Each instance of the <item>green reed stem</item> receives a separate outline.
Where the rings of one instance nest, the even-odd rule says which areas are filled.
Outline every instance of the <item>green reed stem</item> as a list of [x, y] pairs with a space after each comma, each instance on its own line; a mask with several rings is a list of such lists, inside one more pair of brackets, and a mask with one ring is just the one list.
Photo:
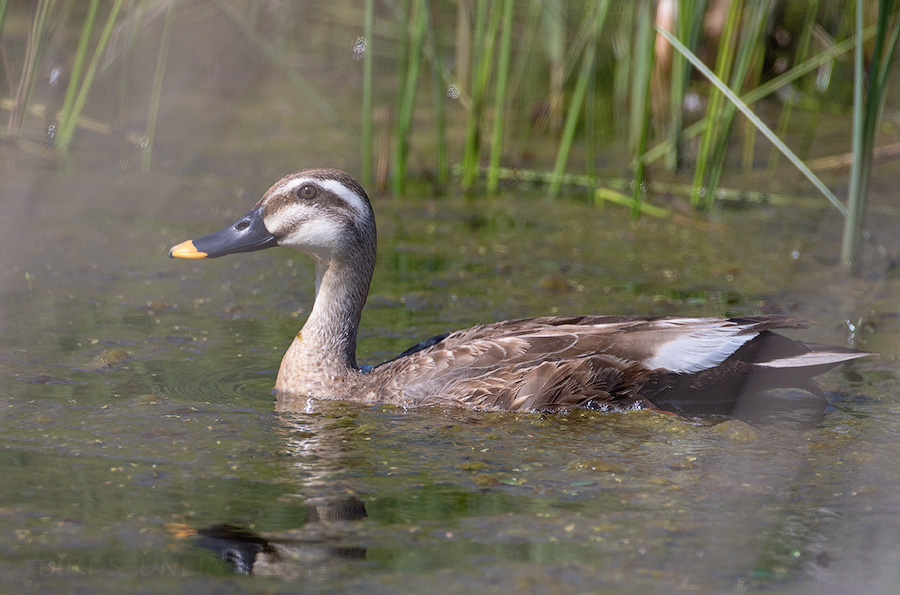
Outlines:
[[[767, 96], [786, 85], [853, 49], [855, 41], [855, 36], [836, 44], [813, 57], [741, 96], [740, 101], [744, 103], [753, 103]], [[679, 142], [683, 142], [705, 131], [707, 123], [705, 119], [693, 124], [683, 130], [679, 137]], [[662, 142], [646, 152], [645, 159], [649, 163], [664, 156], [668, 148], [667, 142]], [[874, 25], [865, 29], [863, 38], [867, 40], [875, 35], [876, 29]], [[680, 44], [689, 55], [694, 55], [684, 44]], [[692, 64], [696, 63], [689, 58]], [[668, 39], [669, 35], [663, 35]]]
[[480, 56], [475, 56], [475, 62], [471, 92], [471, 104], [467, 122], [467, 131], [463, 159], [462, 187], [466, 190], [471, 189], [477, 177], [481, 146], [481, 124], [487, 87], [492, 65], [493, 50], [500, 19], [500, 10], [492, 10], [490, 24], [487, 23], [487, 14], [489, 7], [487, 0], [478, 0], [476, 8], [476, 32], [474, 45], [475, 51], [480, 52]]
[[397, 92], [395, 98], [393, 136], [394, 147], [392, 153], [390, 164], [393, 168], [391, 187], [391, 192], [397, 196], [397, 185], [402, 185], [406, 182], [393, 180], [399, 168], [405, 171], [405, 164], [396, 163], [404, 157], [396, 152], [402, 135], [400, 123], [404, 109], [404, 102], [406, 97], [407, 79], [409, 72], [409, 59], [410, 31], [412, 26], [411, 17], [413, 9], [413, 0], [399, 0], [399, 13], [398, 17], [399, 35], [397, 41], [397, 53], [395, 63], [397, 70]]
[[[713, 197], [705, 186], [707, 175], [707, 168], [710, 164], [721, 127], [720, 123], [724, 124], [725, 116], [721, 110], [724, 102], [722, 94], [717, 92], [715, 88], [710, 91], [705, 119], [705, 126], [698, 154], [693, 184], [695, 189], [694, 193], [691, 198], [691, 205], [696, 208], [706, 208], [712, 203]], [[728, 80], [735, 50], [734, 38], [738, 31], [742, 0], [735, 0], [730, 3], [725, 26], [717, 54], [715, 77], [719, 80]]]
[[[675, 171], [680, 167], [682, 159], [682, 147], [681, 136], [683, 127], [684, 107], [684, 102], [690, 79], [690, 68], [686, 58], [677, 52], [672, 54], [671, 86], [669, 104], [670, 115], [667, 139], [666, 168], [670, 171]], [[705, 11], [706, 1], [680, 0], [677, 4], [676, 25], [677, 36], [692, 52], [696, 46]]]
[[847, 216], [847, 209], [824, 184], [773, 132], [728, 86], [714, 75], [697, 56], [687, 50], [682, 43], [664, 29], [657, 27], [657, 33], [662, 36], [680, 52], [684, 54], [697, 70], [712, 83], [729, 101], [733, 102], [742, 113], [751, 120], [760, 132], [775, 145], [832, 204], [842, 215]]
[[8, 121], [7, 130], [13, 134], [18, 134], [26, 115], [35, 81], [37, 68], [44, 50], [44, 43], [48, 28], [47, 21], [54, 8], [55, 0], [39, 0], [35, 6], [33, 19], [26, 45], [23, 69], [14, 96], [14, 104]]
[[69, 148], [77, 123], [85, 104], [94, 79], [97, 72], [98, 65], [110, 39], [118, 14], [124, 3], [124, 0], [115, 0], [96, 46], [92, 57], [70, 110], [61, 116], [59, 129], [56, 138], [56, 145], [61, 154], [65, 154]]
[[144, 172], [149, 170], [155, 138], [156, 127], [163, 82], [174, 19], [176, 2], [170, 2], [166, 9], [164, 24], [160, 45], [148, 109], [146, 146], [142, 150], [142, 168]]
[[841, 253], [841, 260], [855, 276], [861, 272], [862, 239], [866, 233], [865, 226], [868, 184], [873, 162], [873, 151], [887, 90], [887, 82], [900, 34], [900, 21], [894, 20], [893, 29], [889, 28], [895, 5], [894, 0], [879, 0], [877, 30], [869, 70], [871, 74], [868, 87], [868, 95], [864, 97], [864, 79], [865, 75], [862, 40], [863, 0], [858, 0], [856, 8], [857, 53], [855, 59], [853, 133], [853, 159], [848, 200], [848, 215], [845, 222]]
[[[812, 38], [812, 33], [816, 23], [815, 16], [818, 12], [821, 0], [810, 0], [807, 10], [803, 29], [799, 38], [797, 48], [794, 54], [795, 65], [801, 63], [807, 59]], [[782, 108], [776, 132], [780, 138], [785, 136], [794, 105], [794, 101], [786, 101]], [[770, 175], [774, 175], [778, 164], [780, 153], [773, 147], [769, 159], [767, 170]]]
[[608, 10], [609, 4], [608, 0], [602, 0], [596, 8], [592, 32], [587, 44], [583, 57], [582, 66], [569, 107], [560, 143], [550, 184], [549, 195], [556, 198], [560, 189], [563, 175], [573, 141], [575, 132], [584, 103], [589, 80], [593, 77], [596, 52], [597, 39], [603, 27]]
[[364, 51], [363, 60], [362, 118], [361, 161], [361, 178], [365, 187], [370, 187], [372, 183], [372, 132], [373, 128], [372, 115], [373, 69], [373, 40], [374, 18], [374, 0], [366, 0], [365, 7], [364, 36], [366, 46]]
[[644, 2], [641, 6], [641, 11], [639, 15], [638, 50], [640, 61], [644, 65], [640, 70], [640, 74], [643, 78], [635, 88], [637, 108], [642, 110], [641, 126], [638, 132], [637, 144], [635, 150], [637, 160], [632, 191], [632, 217], [637, 218], [641, 213], [640, 206], [646, 188], [645, 181], [646, 163], [642, 157], [646, 150], [647, 142], [651, 124], [651, 85], [652, 73], [655, 60], [655, 35], [652, 19], [652, 7], [650, 2]]
[[584, 149], [585, 165], [585, 170], [586, 174], [592, 177], [596, 176], [598, 146], [599, 142], [597, 110], [597, 73], [595, 68], [589, 75], [587, 83], [587, 92], [585, 103], [584, 131], [585, 145]]
[[505, 115], [504, 110], [506, 104], [508, 79], [509, 79], [513, 14], [513, 0], [504, 0], [502, 7], [502, 30], [500, 52], [497, 67], [498, 72], [495, 93], [493, 126], [490, 156], [490, 167], [488, 171], [487, 189], [489, 194], [496, 194], [499, 181], [495, 173], [500, 164], [502, 151]]
[[[764, 30], [760, 29], [757, 35], [757, 42], [752, 51], [752, 56], [749, 67], [751, 69], [745, 79], [747, 86], [754, 87], [758, 85], [761, 77], [764, 60], [765, 48], [765, 40], [762, 35]], [[755, 129], [749, 121], [743, 119], [743, 135], [744, 137], [742, 167], [744, 172], [748, 173], [752, 171], [755, 159], [755, 152], [756, 138]]]
[[[863, 179], [866, 171], [862, 161], [868, 160], [863, 148], [865, 143], [864, 82], [865, 77], [864, 56], [864, 49], [860, 33], [864, 16], [863, 1], [856, 0], [856, 51], [854, 63], [854, 94], [852, 146], [853, 160], [848, 198], [849, 208], [845, 224], [842, 244], [841, 259], [853, 274], [857, 272], [861, 247], [860, 234], [862, 214], [860, 193], [863, 189]], [[881, 37], [880, 30], [877, 38]]]
[[446, 99], [445, 86], [445, 75], [435, 32], [430, 27], [428, 33], [429, 39], [425, 46], [425, 54], [431, 63], [432, 84], [435, 106], [435, 120], [437, 153], [436, 176], [435, 180], [438, 192], [442, 192], [449, 182], [449, 160], [447, 146], [445, 103]]
[[650, 0], [639, 0], [635, 5], [637, 19], [634, 42], [632, 46], [632, 60], [629, 74], [630, 82], [630, 105], [627, 150], [639, 155], [638, 147], [644, 134], [645, 127], [649, 124], [647, 120], [649, 96], [647, 92], [652, 71], [655, 54], [654, 49], [649, 40], [654, 37], [652, 26], [652, 8]]
[[615, 46], [615, 53], [616, 65], [613, 75], [613, 125], [616, 135], [624, 135], [628, 134], [630, 95], [634, 64], [634, 48], [635, 44], [630, 41], [634, 36], [635, 20], [634, 10], [623, 10], [619, 16], [616, 36], [626, 41]]
[[392, 191], [395, 196], [399, 196], [403, 194], [405, 187], [408, 165], [409, 143], [409, 136], [414, 108], [420, 64], [423, 51], [423, 44], [428, 22], [428, 5], [427, 0], [415, 0], [415, 12], [408, 56], [409, 60], [407, 72], [405, 74], [405, 88], [403, 89], [397, 121], [397, 129], [395, 139], [395, 148], [394, 173], [392, 177]]
[[92, 34], [97, 11], [99, 4], [99, 0], [91, 0], [83, 25], [81, 34], [77, 48], [74, 61], [61, 112], [61, 122], [68, 120], [71, 116], [72, 111], [77, 94], [87, 54], [88, 45]]
[[9, 3], [9, 0], [0, 0], [0, 38], [2, 35], [6, 19], [7, 11]]
[[[748, 77], [748, 71], [762, 39], [763, 27], [768, 17], [770, 0], [758, 0], [747, 7], [742, 23], [740, 39], [731, 69], [731, 81], [730, 88], [738, 93]], [[706, 201], [702, 208], [709, 208], [714, 204], [715, 192], [723, 173], [736, 110], [734, 103], [727, 102], [721, 97], [721, 117], [718, 121], [719, 128], [712, 140], [713, 146], [706, 185]]]
[[565, 27], [566, 23], [567, 2], [563, 0], [541, 0], [541, 15], [542, 35], [540, 39], [541, 45], [545, 52], [550, 71], [549, 92], [546, 105], [547, 109], [547, 116], [550, 128], [554, 132], [560, 129], [563, 118], [564, 85], [566, 66], [566, 54], [565, 50], [567, 39]]

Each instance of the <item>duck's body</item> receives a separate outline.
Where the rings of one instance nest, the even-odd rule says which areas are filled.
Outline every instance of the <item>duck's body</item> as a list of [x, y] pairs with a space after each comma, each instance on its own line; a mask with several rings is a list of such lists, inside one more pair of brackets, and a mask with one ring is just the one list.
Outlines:
[[868, 355], [852, 349], [801, 343], [773, 333], [769, 329], [803, 327], [802, 320], [784, 317], [706, 318], [642, 318], [611, 316], [541, 317], [478, 326], [433, 338], [366, 372], [358, 369], [355, 357], [357, 331], [374, 268], [376, 249], [374, 214], [363, 188], [347, 174], [336, 170], [305, 170], [286, 177], [273, 186], [244, 218], [222, 231], [173, 247], [170, 257], [205, 258], [281, 245], [297, 248], [313, 257], [316, 267], [316, 299], [311, 314], [284, 356], [275, 385], [283, 409], [299, 397], [327, 398], [411, 406], [437, 404], [504, 410], [540, 410], [579, 407], [654, 407], [674, 411], [729, 414], [743, 397], [774, 387], [797, 387], [814, 394], [821, 394], [810, 378], [844, 361]]

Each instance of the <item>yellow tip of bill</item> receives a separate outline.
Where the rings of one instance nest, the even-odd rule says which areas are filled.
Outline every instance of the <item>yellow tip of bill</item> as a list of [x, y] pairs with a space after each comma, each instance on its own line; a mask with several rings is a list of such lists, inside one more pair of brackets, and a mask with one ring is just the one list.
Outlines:
[[170, 258], [200, 259], [208, 257], [207, 253], [198, 251], [194, 245], [192, 240], [188, 240], [177, 245], [172, 248], [169, 253]]

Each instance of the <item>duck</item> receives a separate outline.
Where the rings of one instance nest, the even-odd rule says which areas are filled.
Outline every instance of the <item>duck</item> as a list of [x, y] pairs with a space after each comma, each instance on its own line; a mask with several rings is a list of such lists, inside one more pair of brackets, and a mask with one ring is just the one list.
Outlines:
[[174, 245], [169, 258], [206, 259], [282, 246], [298, 250], [310, 256], [315, 266], [315, 302], [305, 322], [285, 352], [273, 387], [280, 410], [290, 410], [311, 399], [330, 399], [415, 407], [432, 405], [503, 411], [563, 411], [578, 408], [607, 409], [652, 409], [679, 414], [731, 414], [760, 395], [783, 389], [800, 390], [805, 398], [824, 404], [826, 396], [812, 378], [839, 364], [872, 354], [850, 348], [797, 341], [773, 331], [806, 327], [806, 321], [795, 317], [775, 315], [731, 317], [645, 317], [610, 315], [564, 315], [524, 318], [484, 324], [432, 337], [375, 367], [356, 364], [357, 337], [376, 262], [376, 225], [372, 205], [363, 187], [350, 175], [337, 169], [305, 169], [286, 176], [270, 187], [248, 213], [220, 231]]

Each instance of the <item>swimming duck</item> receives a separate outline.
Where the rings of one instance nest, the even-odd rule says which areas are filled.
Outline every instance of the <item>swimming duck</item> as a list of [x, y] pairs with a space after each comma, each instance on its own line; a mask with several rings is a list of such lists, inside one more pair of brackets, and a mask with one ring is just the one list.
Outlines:
[[562, 410], [576, 407], [653, 408], [682, 413], [731, 413], [744, 397], [778, 387], [795, 387], [824, 400], [824, 396], [811, 378], [840, 363], [870, 354], [851, 349], [800, 342], [772, 333], [773, 329], [803, 327], [804, 320], [779, 316], [680, 318], [643, 318], [624, 316], [555, 316], [503, 321], [440, 335], [417, 344], [395, 358], [372, 368], [359, 368], [356, 359], [357, 334], [376, 260], [376, 228], [372, 206], [362, 186], [348, 174], [334, 169], [309, 169], [290, 174], [273, 185], [247, 214], [223, 230], [173, 246], [169, 257], [200, 259], [285, 245], [310, 255], [316, 267], [316, 298], [310, 315], [284, 355], [274, 387], [282, 410], [309, 397], [414, 406], [436, 404], [495, 410]]

